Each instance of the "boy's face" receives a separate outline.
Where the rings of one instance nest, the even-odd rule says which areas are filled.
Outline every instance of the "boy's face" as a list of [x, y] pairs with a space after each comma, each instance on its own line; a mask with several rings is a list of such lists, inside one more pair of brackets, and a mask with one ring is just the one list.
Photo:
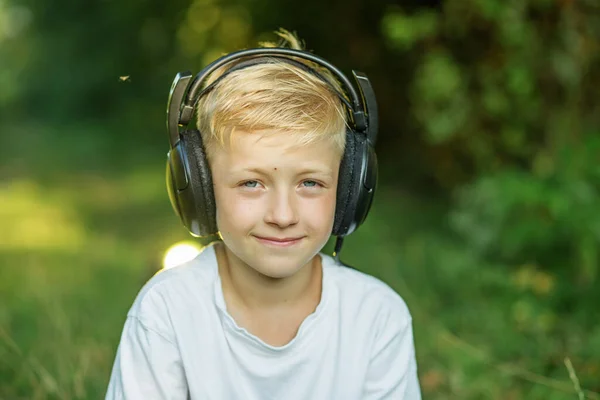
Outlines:
[[262, 274], [274, 278], [284, 278], [292, 275], [311, 260], [325, 245], [332, 231], [335, 210], [339, 163], [341, 156], [331, 143], [323, 142], [302, 146], [294, 145], [289, 135], [277, 133], [265, 136], [259, 133], [236, 132], [228, 149], [215, 148], [210, 158], [217, 212], [217, 224], [224, 244], [242, 263]]

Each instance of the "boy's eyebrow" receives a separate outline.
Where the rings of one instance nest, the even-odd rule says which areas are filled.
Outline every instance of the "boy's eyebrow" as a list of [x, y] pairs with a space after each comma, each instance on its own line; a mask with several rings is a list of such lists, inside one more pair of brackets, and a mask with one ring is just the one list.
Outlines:
[[[333, 171], [327, 167], [321, 168], [306, 168], [301, 170], [296, 174], [299, 175], [315, 174], [324, 175], [332, 175]], [[266, 169], [258, 167], [248, 167], [240, 170], [242, 172], [253, 172], [262, 175], [267, 176], [274, 170], [276, 170], [276, 166], [274, 169]]]

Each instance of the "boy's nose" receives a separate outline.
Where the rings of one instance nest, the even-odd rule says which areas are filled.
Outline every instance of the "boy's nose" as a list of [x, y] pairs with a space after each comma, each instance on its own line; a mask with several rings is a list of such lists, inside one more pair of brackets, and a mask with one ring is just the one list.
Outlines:
[[269, 207], [265, 216], [265, 221], [270, 224], [276, 225], [279, 227], [283, 228], [297, 223], [299, 218], [296, 203], [292, 195], [288, 193], [280, 192], [274, 194], [269, 204]]

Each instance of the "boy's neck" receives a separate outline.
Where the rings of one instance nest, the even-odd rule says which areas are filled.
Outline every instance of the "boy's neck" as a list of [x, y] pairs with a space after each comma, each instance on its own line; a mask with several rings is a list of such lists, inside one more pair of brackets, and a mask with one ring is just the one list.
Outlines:
[[272, 278], [261, 274], [244, 263], [228, 250], [223, 243], [216, 243], [215, 249], [224, 296], [228, 305], [242, 306], [249, 311], [258, 310], [266, 311], [298, 306], [302, 308], [308, 307], [314, 309], [320, 303], [322, 280], [322, 269], [320, 257], [316, 256], [306, 265], [301, 268], [295, 275], [285, 278]]

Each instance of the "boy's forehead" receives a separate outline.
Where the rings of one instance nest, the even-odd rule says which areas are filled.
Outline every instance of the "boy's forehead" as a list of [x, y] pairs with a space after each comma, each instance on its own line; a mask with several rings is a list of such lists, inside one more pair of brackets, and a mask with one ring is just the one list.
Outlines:
[[266, 166], [275, 163], [299, 163], [305, 165], [311, 164], [328, 166], [339, 163], [340, 155], [331, 141], [319, 139], [310, 143], [302, 143], [301, 138], [295, 133], [270, 132], [237, 132], [232, 136], [228, 146], [224, 147], [219, 150], [229, 163], [238, 164], [262, 164]]

